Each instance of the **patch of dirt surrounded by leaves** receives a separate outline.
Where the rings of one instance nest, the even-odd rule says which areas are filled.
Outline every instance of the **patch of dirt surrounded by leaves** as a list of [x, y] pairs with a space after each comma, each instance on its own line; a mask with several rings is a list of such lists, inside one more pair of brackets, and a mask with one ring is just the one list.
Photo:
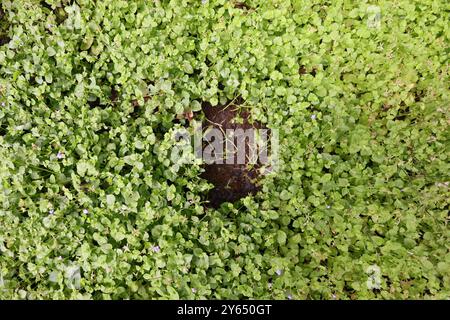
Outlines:
[[[245, 163], [241, 164], [234, 163], [234, 164], [221, 163], [204, 164], [204, 172], [200, 175], [215, 186], [207, 195], [207, 199], [210, 207], [217, 208], [224, 202], [235, 202], [244, 197], [251, 195], [255, 195], [260, 189], [259, 183], [261, 163], [250, 164], [248, 156], [250, 148], [248, 140], [245, 140]], [[203, 128], [204, 132], [210, 128], [218, 129], [224, 132], [228, 129], [268, 129], [260, 123], [256, 121], [252, 121], [249, 109], [245, 107], [240, 107], [244, 102], [239, 98], [225, 105], [213, 106], [205, 101], [202, 105], [202, 110], [205, 116], [203, 123]]]

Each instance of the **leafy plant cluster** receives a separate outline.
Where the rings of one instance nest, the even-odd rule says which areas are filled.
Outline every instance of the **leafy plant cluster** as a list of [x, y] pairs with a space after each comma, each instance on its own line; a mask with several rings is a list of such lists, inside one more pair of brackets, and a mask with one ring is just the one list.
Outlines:
[[[450, 286], [449, 217], [448, 213], [449, 177], [448, 150], [449, 102], [448, 78], [449, 8], [446, 0], [355, 1], [293, 0], [249, 1], [201, 0], [106, 0], [102, 1], [82, 0], [2, 0], [0, 56], [0, 298], [25, 299], [62, 298], [111, 299], [243, 298], [282, 299], [449, 298]], [[203, 168], [198, 161], [180, 166], [171, 161], [172, 133], [180, 127], [190, 128], [193, 124], [177, 115], [200, 110], [202, 101], [219, 105], [241, 95], [254, 118], [280, 133], [280, 169], [263, 180], [261, 193], [233, 204], [227, 203], [217, 210], [205, 207], [203, 195], [212, 187], [199, 176]], [[374, 289], [367, 286], [371, 265], [380, 268], [380, 286]], [[368, 23], [368, 7], [380, 7], [380, 26]]]

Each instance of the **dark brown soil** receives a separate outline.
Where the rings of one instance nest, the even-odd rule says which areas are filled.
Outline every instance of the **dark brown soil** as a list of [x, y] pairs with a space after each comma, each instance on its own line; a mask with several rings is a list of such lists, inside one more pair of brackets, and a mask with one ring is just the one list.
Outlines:
[[[223, 202], [234, 202], [248, 195], [256, 193], [260, 188], [258, 184], [259, 172], [260, 164], [249, 165], [247, 157], [244, 164], [211, 164], [203, 166], [205, 170], [202, 174], [202, 177], [207, 180], [215, 186], [208, 194], [209, 205], [215, 208], [219, 207]], [[212, 127], [226, 131], [226, 129], [233, 129], [266, 128], [257, 122], [251, 122], [248, 108], [239, 108], [239, 104], [243, 102], [238, 99], [233, 103], [228, 105], [212, 107], [208, 102], [203, 104], [202, 109], [206, 119], [204, 120], [203, 125], [204, 130]], [[246, 150], [245, 151], [247, 156], [249, 149], [248, 142], [245, 143]]]
[[3, 21], [7, 19], [6, 18], [5, 13], [0, 3], [0, 46], [1, 46], [8, 43], [10, 40], [11, 39], [7, 36], [7, 32], [6, 21]]
[[235, 8], [249, 11], [253, 11], [255, 9], [251, 7], [250, 6], [243, 2], [235, 2], [234, 5]]
[[298, 71], [300, 75], [310, 74], [315, 77], [315, 76], [317, 72], [316, 68], [313, 68], [310, 70], [307, 69], [306, 66], [302, 65], [300, 66]]

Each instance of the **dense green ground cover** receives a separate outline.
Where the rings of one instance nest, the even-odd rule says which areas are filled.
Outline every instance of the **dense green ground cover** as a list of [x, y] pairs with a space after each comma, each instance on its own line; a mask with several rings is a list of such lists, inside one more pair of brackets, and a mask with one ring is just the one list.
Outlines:
[[[279, 299], [450, 298], [450, 292], [448, 131], [449, 121], [449, 6], [446, 0], [353, 1], [298, 0], [246, 1], [246, 5], [224, 0], [195, 1], [55, 0], [2, 0], [0, 64], [0, 298], [254, 298]], [[199, 161], [179, 167], [168, 157], [174, 143], [170, 134], [179, 127], [193, 124], [176, 116], [187, 111], [199, 111], [202, 100], [218, 105], [241, 95], [254, 117], [280, 133], [280, 169], [264, 178], [262, 192], [216, 210], [204, 207], [202, 200], [210, 185], [199, 177], [201, 169]], [[368, 281], [380, 285], [379, 289], [367, 286]]]

